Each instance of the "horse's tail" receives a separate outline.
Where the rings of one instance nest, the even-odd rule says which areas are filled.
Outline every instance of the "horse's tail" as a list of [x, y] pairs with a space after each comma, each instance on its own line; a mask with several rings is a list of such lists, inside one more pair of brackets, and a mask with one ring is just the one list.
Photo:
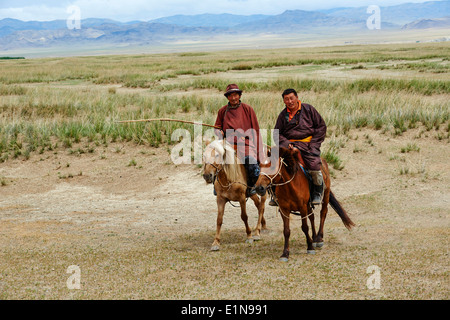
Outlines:
[[332, 191], [330, 190], [329, 202], [332, 208], [337, 212], [340, 217], [346, 228], [350, 230], [355, 225], [341, 205], [334, 195]]

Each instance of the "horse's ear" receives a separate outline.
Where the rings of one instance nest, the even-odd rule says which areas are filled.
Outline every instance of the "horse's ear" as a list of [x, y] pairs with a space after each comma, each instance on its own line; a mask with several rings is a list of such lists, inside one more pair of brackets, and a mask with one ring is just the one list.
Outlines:
[[290, 150], [291, 153], [294, 159], [298, 159], [299, 157], [300, 150], [298, 148], [294, 148]]
[[212, 141], [208, 138], [209, 139], [204, 140], [205, 144], [205, 146], [208, 146], [211, 142]]

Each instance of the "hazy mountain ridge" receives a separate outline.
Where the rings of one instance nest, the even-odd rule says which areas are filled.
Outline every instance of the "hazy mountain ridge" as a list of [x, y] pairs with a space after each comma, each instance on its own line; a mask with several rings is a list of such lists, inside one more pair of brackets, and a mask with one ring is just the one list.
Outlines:
[[[445, 17], [450, 15], [450, 1], [427, 1], [429, 2], [417, 3], [405, 3], [403, 4], [385, 7], [380, 7], [381, 21], [401, 26], [416, 20], [422, 19], [437, 18]], [[367, 19], [368, 14], [367, 11], [367, 7], [347, 8], [337, 8], [320, 11], [331, 16], [338, 17], [351, 17], [354, 19]]]
[[224, 14], [201, 14], [197, 15], [177, 15], [155, 19], [147, 22], [171, 24], [192, 27], [199, 27], [203, 26], [214, 27], [233, 27], [245, 23], [249, 23], [271, 17], [270, 15], [254, 14], [256, 15], [246, 15]]
[[237, 27], [242, 30], [256, 32], [260, 31], [264, 32], [285, 31], [289, 32], [292, 31], [298, 31], [307, 30], [313, 28], [334, 27], [338, 26], [343, 28], [346, 27], [352, 27], [361, 28], [366, 25], [364, 20], [355, 20], [342, 17], [332, 17], [323, 13], [300, 10], [288, 10], [279, 15], [269, 17], [258, 21], [240, 24]]
[[125, 43], [136, 45], [145, 45], [155, 43], [159, 41], [168, 40], [172, 37], [181, 36], [186, 34], [199, 36], [217, 33], [221, 33], [225, 30], [211, 27], [188, 27], [158, 23], [151, 23], [141, 22], [129, 25], [105, 24], [86, 28], [82, 24], [82, 29], [75, 29], [71, 30], [67, 28], [52, 30], [31, 30], [17, 31], [7, 36], [0, 38], [0, 49], [7, 50], [14, 48], [33, 47], [45, 47], [55, 45], [62, 45], [71, 46], [81, 44], [95, 44], [114, 43], [118, 44]]
[[[16, 31], [33, 30], [50, 30], [67, 29], [67, 24], [66, 20], [39, 21], [24, 21], [8, 18], [0, 20], [0, 37], [5, 36], [12, 33]], [[128, 23], [121, 23], [121, 22], [109, 19], [89, 18], [81, 21], [83, 27], [88, 28], [98, 26], [109, 23], [110, 24], [123, 25]]]
[[[367, 6], [358, 8], [339, 8], [317, 11], [289, 10], [277, 15], [245, 15], [222, 14], [178, 15], [146, 21], [119, 22], [109, 19], [90, 18], [81, 20], [81, 29], [68, 30], [66, 20], [43, 21], [24, 21], [7, 18], [0, 21], [0, 50], [8, 50], [17, 48], [63, 46], [71, 46], [79, 44], [122, 44], [143, 45], [186, 38], [205, 37], [228, 34], [281, 34], [290, 33], [297, 34], [306, 33], [316, 30], [329, 30], [334, 33], [343, 30], [359, 31], [367, 29], [366, 22], [371, 13], [367, 13]], [[388, 7], [381, 7], [381, 27], [385, 29], [444, 28], [449, 26], [449, 20], [441, 17], [450, 16], [450, 1], [431, 1], [423, 3], [410, 3]]]
[[407, 24], [402, 27], [402, 29], [419, 29], [440, 28], [449, 28], [450, 30], [450, 16], [447, 17], [430, 19], [420, 19]]

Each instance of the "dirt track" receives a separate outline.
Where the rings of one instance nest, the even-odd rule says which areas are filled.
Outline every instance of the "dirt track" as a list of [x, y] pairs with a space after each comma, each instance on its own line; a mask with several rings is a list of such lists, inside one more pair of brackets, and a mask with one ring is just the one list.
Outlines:
[[[242, 288], [230, 286], [223, 296], [211, 291], [214, 281], [205, 276], [205, 283], [195, 277], [204, 270], [189, 271], [180, 289], [177, 277], [157, 274], [165, 293], [143, 284], [114, 286], [118, 280], [131, 282], [133, 268], [146, 270], [153, 275], [161, 269], [140, 257], [146, 253], [169, 259], [172, 251], [196, 254], [187, 264], [193, 268], [196, 259], [211, 259], [223, 262], [242, 252], [236, 246], [245, 250], [245, 235], [238, 208], [226, 207], [221, 255], [214, 256], [209, 250], [215, 231], [216, 207], [211, 185], [205, 184], [196, 165], [173, 165], [167, 147], [153, 148], [128, 144], [98, 146], [93, 153], [70, 154], [64, 149], [55, 153], [33, 154], [29, 160], [15, 159], [0, 164], [0, 177], [3, 185], [0, 189], [0, 299], [126, 298], [151, 299], [155, 298], [182, 299], [235, 298], [278, 299], [278, 286], [243, 293]], [[346, 168], [333, 174], [332, 189], [358, 226], [350, 233], [346, 230], [334, 211], [330, 210], [325, 230], [325, 248], [313, 257], [305, 257], [305, 243], [297, 221], [293, 218], [293, 236], [291, 263], [325, 262], [348, 249], [355, 250], [347, 259], [356, 258], [360, 273], [354, 280], [355, 289], [348, 291], [337, 289], [314, 294], [305, 288], [302, 295], [291, 298], [323, 298], [330, 299], [353, 298], [448, 299], [448, 257], [450, 186], [448, 140], [439, 141], [434, 130], [415, 138], [421, 129], [413, 129], [398, 137], [371, 130], [353, 130], [340, 153]], [[270, 231], [258, 245], [258, 254], [267, 266], [274, 262], [274, 268], [281, 268], [277, 259], [282, 250], [281, 221], [272, 207], [266, 207], [266, 219]], [[82, 264], [84, 291], [69, 292], [65, 286], [67, 266]], [[384, 289], [374, 293], [365, 290], [366, 268], [373, 264], [380, 264]], [[94, 266], [109, 269], [120, 268], [120, 274], [111, 282], [102, 274], [99, 279], [93, 276]], [[254, 227], [256, 220], [256, 209], [249, 203], [250, 225]], [[417, 144], [419, 151], [400, 152], [409, 143]], [[246, 281], [234, 274], [228, 281]], [[406, 174], [400, 174], [401, 168], [409, 168]], [[89, 256], [95, 250], [100, 256]], [[153, 243], [155, 248], [142, 248]], [[105, 257], [106, 252], [117, 257]], [[249, 266], [260, 261], [248, 261]], [[343, 266], [331, 264], [331, 269]], [[401, 293], [398, 288], [404, 286]]]

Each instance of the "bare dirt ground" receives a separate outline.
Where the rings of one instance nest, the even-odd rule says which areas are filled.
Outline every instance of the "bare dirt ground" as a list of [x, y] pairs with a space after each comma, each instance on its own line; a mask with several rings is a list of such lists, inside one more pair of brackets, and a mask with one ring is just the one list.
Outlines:
[[[269, 230], [260, 241], [250, 246], [244, 243], [245, 233], [238, 209], [227, 205], [222, 233], [222, 249], [218, 252], [209, 252], [215, 231], [216, 207], [211, 185], [206, 185], [200, 174], [201, 170], [197, 165], [174, 165], [170, 159], [170, 147], [154, 148], [129, 144], [113, 144], [98, 147], [92, 152], [70, 154], [66, 149], [32, 155], [29, 160], [15, 159], [0, 164], [0, 298], [5, 299], [449, 299], [448, 254], [449, 241], [450, 173], [448, 138], [437, 139], [439, 131], [417, 128], [395, 137], [390, 134], [372, 130], [352, 130], [347, 136], [339, 136], [345, 146], [339, 152], [345, 166], [341, 171], [333, 170], [332, 189], [357, 225], [352, 231], [347, 231], [334, 211], [330, 208], [325, 230], [325, 247], [314, 255], [306, 255], [306, 244], [297, 218], [292, 217], [291, 256], [289, 263], [278, 262], [283, 243], [281, 219], [272, 207], [266, 206], [266, 217]], [[79, 266], [81, 271], [81, 290], [69, 289], [66, 282], [70, 275], [66, 269], [72, 265]], [[374, 265], [380, 269], [380, 288], [368, 288], [367, 282], [372, 273], [366, 269]], [[256, 224], [256, 210], [250, 200], [248, 207], [251, 226]], [[409, 144], [415, 144], [415, 150], [401, 152]]]

